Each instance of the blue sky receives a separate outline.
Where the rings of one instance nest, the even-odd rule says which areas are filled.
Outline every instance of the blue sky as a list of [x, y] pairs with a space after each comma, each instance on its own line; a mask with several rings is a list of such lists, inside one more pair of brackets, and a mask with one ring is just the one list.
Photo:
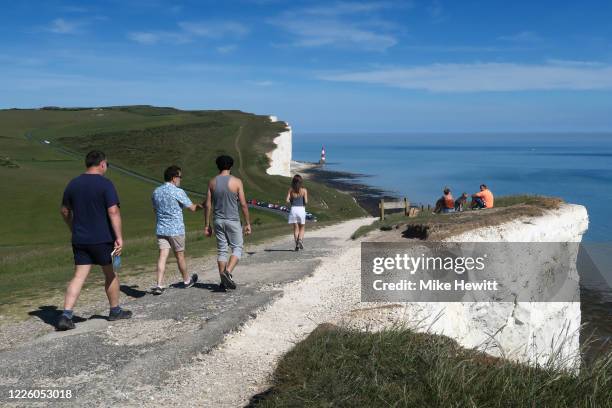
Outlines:
[[273, 114], [291, 123], [295, 131], [612, 131], [612, 1], [448, 1], [444, 0], [287, 2], [271, 0], [215, 1], [108, 0], [104, 1], [25, 1], [3, 1], [0, 17], [0, 107], [95, 106], [126, 104], [148, 104], [195, 109], [238, 109], [263, 114]]

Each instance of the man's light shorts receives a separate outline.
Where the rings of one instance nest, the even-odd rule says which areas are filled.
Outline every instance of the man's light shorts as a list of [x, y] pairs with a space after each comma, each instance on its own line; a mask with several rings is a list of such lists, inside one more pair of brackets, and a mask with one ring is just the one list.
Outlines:
[[238, 220], [214, 219], [214, 230], [217, 243], [218, 257], [218, 261], [227, 262], [230, 254], [228, 249], [231, 249], [231, 255], [240, 259], [242, 254], [243, 246], [243, 236], [241, 222]]
[[171, 249], [175, 252], [183, 252], [185, 249], [185, 235], [173, 236], [159, 236], [158, 234], [157, 238], [159, 249]]
[[289, 224], [293, 224], [297, 223], [302, 225], [306, 223], [306, 214], [305, 207], [303, 206], [292, 206], [288, 218], [288, 222]]

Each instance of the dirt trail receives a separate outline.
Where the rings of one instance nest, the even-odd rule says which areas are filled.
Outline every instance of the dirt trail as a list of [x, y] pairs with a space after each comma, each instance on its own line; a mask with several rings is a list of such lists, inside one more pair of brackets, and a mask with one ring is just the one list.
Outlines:
[[259, 191], [264, 191], [249, 178], [243, 167], [243, 159], [241, 150], [240, 145], [240, 139], [243, 130], [243, 126], [240, 126], [234, 141], [234, 147], [237, 153], [238, 157], [238, 164], [239, 162], [238, 170], [240, 174], [242, 179], [248, 184], [249, 188], [253, 188]]
[[[22, 389], [48, 387], [72, 389], [78, 397], [70, 403], [74, 406], [218, 406], [238, 406], [265, 385], [266, 376], [273, 370], [275, 359], [292, 344], [296, 333], [307, 334], [316, 322], [307, 316], [321, 309], [321, 293], [329, 293], [324, 275], [320, 271], [321, 267], [344, 268], [338, 260], [349, 261], [354, 266], [360, 243], [348, 240], [350, 236], [359, 226], [369, 223], [372, 219], [357, 219], [307, 233], [305, 241], [306, 251], [295, 253], [291, 237], [249, 248], [235, 274], [239, 286], [236, 291], [219, 292], [214, 259], [208, 259], [191, 270], [200, 274], [200, 280], [195, 287], [186, 290], [170, 288], [164, 295], [155, 297], [128, 281], [123, 283], [132, 287], [134, 297], [123, 305], [135, 312], [132, 320], [113, 322], [106, 321], [106, 308], [83, 316], [86, 320], [78, 324], [77, 329], [67, 332], [54, 332], [50, 315], [40, 315], [20, 324], [2, 328], [4, 336], [19, 336], [23, 339], [0, 352], [0, 402], [5, 403], [8, 388]], [[229, 358], [225, 351], [225, 342], [254, 327], [246, 322], [257, 322], [259, 313], [265, 318], [259, 337], [249, 333], [248, 344], [242, 343], [239, 349], [229, 349], [234, 354]], [[286, 316], [265, 314], [264, 309], [278, 310], [277, 302], [291, 303], [303, 309], [287, 310]], [[312, 285], [306, 305], [296, 299], [295, 285]], [[208, 375], [217, 381], [230, 380], [230, 386], [218, 388]], [[27, 333], [41, 333], [38, 337], [27, 337]], [[22, 401], [23, 406], [32, 406], [32, 401]]]

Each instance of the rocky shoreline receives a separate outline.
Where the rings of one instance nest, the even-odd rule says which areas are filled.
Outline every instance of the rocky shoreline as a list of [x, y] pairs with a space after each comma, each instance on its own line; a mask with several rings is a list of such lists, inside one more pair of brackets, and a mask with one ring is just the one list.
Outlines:
[[369, 175], [331, 170], [322, 165], [315, 163], [292, 161], [291, 166], [292, 175], [298, 173], [307, 179], [315, 181], [336, 189], [350, 194], [362, 208], [366, 210], [370, 215], [375, 216], [379, 215], [379, 210], [378, 205], [381, 199], [392, 200], [398, 198], [392, 193], [364, 183], [361, 181]]

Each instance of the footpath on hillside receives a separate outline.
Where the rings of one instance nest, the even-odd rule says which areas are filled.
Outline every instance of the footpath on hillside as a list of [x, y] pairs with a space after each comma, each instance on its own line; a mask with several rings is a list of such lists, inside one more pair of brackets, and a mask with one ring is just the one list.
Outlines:
[[[75, 313], [83, 319], [74, 331], [58, 332], [53, 330], [54, 319], [60, 312], [41, 313], [21, 325], [13, 325], [3, 336], [17, 336], [21, 339], [0, 350], [0, 405], [7, 402], [8, 389], [29, 389], [52, 388], [70, 389], [77, 397], [70, 402], [77, 406], [112, 406], [118, 404], [156, 404], [149, 396], [163, 391], [169, 405], [173, 398], [173, 389], [163, 385], [173, 381], [181, 382], [181, 378], [172, 378], [172, 373], [191, 366], [221, 345], [228, 334], [236, 331], [260, 312], [282, 298], [285, 286], [309, 276], [324, 262], [341, 256], [350, 248], [356, 250], [359, 244], [349, 240], [350, 235], [360, 226], [370, 223], [372, 219], [357, 219], [307, 233], [305, 241], [306, 251], [294, 252], [292, 237], [245, 248], [245, 255], [234, 275], [239, 287], [236, 291], [221, 292], [218, 286], [218, 274], [214, 258], [203, 259], [190, 270], [199, 274], [199, 282], [191, 289], [169, 288], [161, 297], [148, 294], [148, 288], [131, 286], [129, 279], [121, 283], [130, 287], [131, 298], [124, 298], [123, 306], [135, 313], [131, 320], [111, 322], [106, 320], [107, 308], [101, 309], [92, 314], [79, 314], [78, 306]], [[272, 330], [281, 334], [295, 329], [290, 319], [279, 323]], [[33, 325], [45, 326], [45, 330], [32, 331], [43, 335], [29, 337], [18, 330], [32, 330]], [[193, 393], [200, 393], [199, 387], [207, 384], [196, 384]], [[240, 366], [240, 355], [231, 363]], [[189, 395], [178, 396], [186, 403], [189, 399]], [[23, 406], [32, 406], [32, 401], [22, 401]], [[211, 397], [219, 390], [209, 390]], [[262, 368], [271, 371], [273, 367]]]

